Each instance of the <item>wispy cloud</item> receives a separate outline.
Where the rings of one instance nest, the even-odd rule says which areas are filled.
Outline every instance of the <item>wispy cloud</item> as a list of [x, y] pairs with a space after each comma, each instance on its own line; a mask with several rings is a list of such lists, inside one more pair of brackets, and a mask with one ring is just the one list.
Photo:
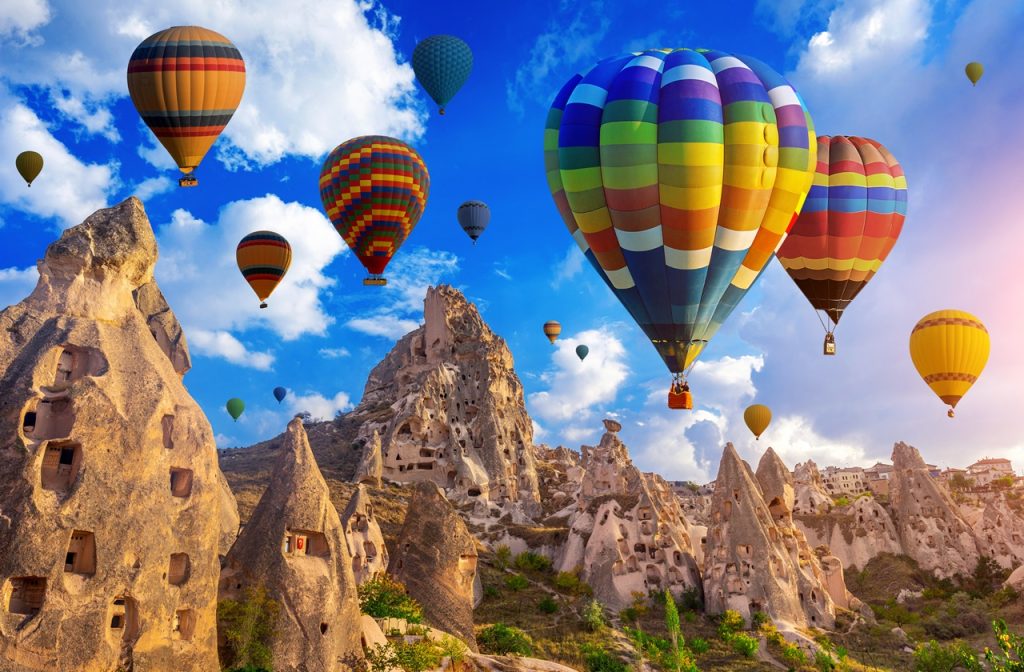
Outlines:
[[319, 350], [319, 354], [326, 359], [338, 359], [350, 356], [350, 351], [342, 346], [338, 348], [322, 348]]
[[585, 258], [583, 253], [575, 243], [569, 246], [564, 258], [557, 264], [555, 272], [551, 282], [552, 288], [558, 288], [565, 282], [574, 278], [582, 271]]
[[23, 269], [14, 268], [0, 269], [0, 309], [18, 303], [30, 294], [38, 281], [38, 271], [34, 266]]
[[270, 369], [275, 359], [272, 353], [251, 351], [236, 338], [226, 331], [210, 331], [197, 329], [189, 332], [188, 337], [189, 345], [194, 352], [206, 356], [220, 358], [237, 365], [265, 371]]
[[419, 321], [408, 319], [403, 319], [393, 315], [382, 314], [371, 318], [353, 318], [346, 322], [346, 327], [365, 334], [395, 340], [414, 330], [419, 326]]

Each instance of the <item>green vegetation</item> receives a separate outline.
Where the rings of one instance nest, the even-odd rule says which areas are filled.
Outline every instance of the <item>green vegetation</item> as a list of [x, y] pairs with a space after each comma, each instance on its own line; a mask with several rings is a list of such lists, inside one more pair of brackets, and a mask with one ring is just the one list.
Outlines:
[[719, 619], [718, 632], [720, 638], [724, 641], [729, 642], [734, 635], [745, 627], [745, 622], [741, 614], [733, 610], [727, 610]]
[[553, 580], [554, 586], [561, 591], [576, 595], [592, 595], [592, 590], [589, 585], [584, 582], [580, 579], [578, 569], [571, 572], [560, 572], [556, 574]]
[[784, 642], [781, 645], [781, 659], [791, 668], [797, 668], [807, 664], [808, 660], [806, 655], [802, 649], [797, 645], [792, 643]]
[[582, 620], [587, 629], [593, 632], [599, 631], [605, 624], [605, 620], [603, 608], [597, 600], [591, 600], [588, 604], [583, 613]]
[[506, 545], [499, 545], [495, 551], [494, 562], [495, 567], [501, 570], [507, 569], [511, 561], [511, 549]]
[[1013, 487], [1014, 479], [1012, 476], [1007, 475], [993, 480], [992, 483], [992, 487], [997, 490], [1008, 490]]
[[421, 606], [407, 594], [404, 584], [387, 574], [383, 574], [359, 586], [358, 591], [361, 611], [375, 618], [395, 618], [404, 619], [411, 623], [421, 623], [423, 618]]
[[551, 560], [544, 556], [530, 551], [526, 551], [516, 556], [514, 563], [516, 568], [525, 571], [530, 570], [532, 571], [545, 572], [551, 569], [552, 564]]
[[528, 587], [530, 582], [523, 576], [519, 574], [513, 574], [508, 576], [505, 581], [506, 587], [515, 592], [517, 592]]
[[629, 669], [626, 663], [610, 653], [606, 649], [594, 646], [586, 646], [583, 651], [587, 672], [628, 672]]
[[260, 670], [271, 670], [272, 660], [271, 644], [275, 635], [275, 624], [279, 610], [279, 604], [268, 596], [264, 587], [258, 586], [246, 590], [243, 600], [224, 600], [217, 604], [217, 616], [221, 632], [226, 639], [229, 663], [228, 668], [245, 672], [256, 672]]
[[834, 504], [837, 507], [844, 507], [850, 504], [851, 499], [847, 496], [843, 495], [838, 497], [833, 498]]
[[746, 658], [753, 658], [758, 650], [759, 640], [755, 637], [742, 633], [733, 633], [729, 639], [734, 649]]
[[942, 645], [933, 640], [925, 644], [918, 645], [914, 653], [914, 672], [950, 672], [958, 668], [969, 670], [980, 670], [973, 650], [961, 641], [946, 645]]
[[445, 655], [439, 643], [424, 638], [414, 642], [395, 641], [377, 645], [371, 650], [365, 653], [371, 672], [387, 672], [396, 667], [408, 672], [421, 672], [438, 667]]
[[993, 651], [986, 647], [984, 657], [989, 667], [991, 672], [1024, 672], [1024, 636], [1016, 635], [1008, 632], [1005, 621], [1000, 619], [993, 622], [993, 630], [997, 641], [998, 651]]
[[708, 652], [710, 645], [708, 641], [699, 637], [693, 637], [688, 640], [687, 646], [696, 657]]
[[511, 654], [525, 656], [530, 656], [533, 651], [533, 644], [531, 638], [526, 633], [519, 629], [502, 623], [497, 623], [483, 629], [477, 635], [477, 640], [482, 649], [488, 653], [500, 655], [507, 655]]
[[553, 614], [557, 612], [559, 608], [557, 601], [553, 599], [550, 595], [543, 597], [538, 604], [538, 608], [541, 613], [549, 614]]
[[955, 473], [949, 480], [950, 489], [955, 492], [963, 492], [971, 490], [975, 484], [974, 480], [968, 478], [964, 475], [960, 473]]

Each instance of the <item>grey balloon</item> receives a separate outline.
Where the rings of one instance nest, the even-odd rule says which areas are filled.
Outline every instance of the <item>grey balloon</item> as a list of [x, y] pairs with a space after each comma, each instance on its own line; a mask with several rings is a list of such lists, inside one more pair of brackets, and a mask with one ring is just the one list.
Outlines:
[[460, 225], [464, 231], [468, 234], [475, 244], [476, 241], [488, 225], [490, 218], [490, 211], [488, 206], [484, 202], [473, 200], [465, 202], [458, 207], [457, 217]]

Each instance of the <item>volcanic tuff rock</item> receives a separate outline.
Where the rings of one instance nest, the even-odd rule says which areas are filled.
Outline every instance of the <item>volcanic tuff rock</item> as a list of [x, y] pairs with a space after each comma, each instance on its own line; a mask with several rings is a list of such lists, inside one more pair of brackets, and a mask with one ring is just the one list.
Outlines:
[[903, 554], [896, 528], [887, 510], [872, 497], [864, 496], [846, 506], [833, 508], [831, 512], [817, 515], [794, 515], [796, 526], [804, 533], [810, 547], [827, 546], [833, 555], [840, 559], [844, 568], [857, 567], [863, 569], [871, 559], [882, 553]]
[[5, 437], [0, 449], [0, 670], [204, 670], [217, 668], [215, 617], [219, 549], [237, 533], [238, 518], [233, 498], [218, 467], [212, 429], [180, 381], [188, 366], [188, 352], [180, 327], [152, 279], [158, 246], [140, 201], [132, 197], [114, 207], [98, 211], [52, 244], [39, 264], [39, 282], [29, 298], [0, 312], [0, 434]]
[[540, 512], [531, 421], [525, 410], [522, 386], [513, 368], [512, 356], [503, 340], [491, 331], [472, 304], [457, 290], [444, 285], [428, 288], [424, 303], [424, 325], [403, 337], [369, 375], [361, 403], [349, 416], [363, 420], [359, 435], [365, 443], [378, 430], [383, 443], [383, 478], [399, 482], [431, 481], [446, 489], [448, 496], [458, 503], [473, 502], [485, 514], [489, 503], [510, 504], [529, 517]]
[[892, 457], [894, 467], [889, 486], [891, 508], [904, 553], [917, 561], [920, 567], [942, 578], [959, 573], [967, 575], [974, 571], [979, 555], [978, 546], [972, 530], [959, 514], [956, 506], [945, 487], [931, 477], [923, 459], [917, 449], [899, 441], [894, 446]]
[[713, 514], [705, 548], [704, 575], [705, 606], [708, 613], [716, 614], [732, 608], [748, 618], [755, 611], [765, 611], [775, 622], [795, 626], [811, 625], [828, 628], [834, 624], [834, 608], [826, 586], [817, 577], [810, 565], [813, 559], [798, 543], [795, 531], [787, 522], [790, 510], [785, 484], [773, 483], [772, 506], [766, 503], [760, 487], [749, 467], [739, 456], [730, 442], [724, 449], [713, 496]]
[[634, 591], [669, 590], [678, 596], [686, 589], [701, 587], [698, 564], [694, 555], [691, 530], [668, 484], [658, 476], [642, 474], [631, 462], [627, 449], [617, 435], [618, 423], [605, 420], [605, 433], [597, 447], [583, 446], [580, 477], [575, 509], [570, 520], [570, 535], [555, 565], [562, 571], [581, 570], [581, 577], [592, 586], [596, 599], [617, 610], [629, 605]]
[[416, 485], [397, 544], [391, 555], [388, 572], [404, 583], [409, 594], [422, 605], [425, 619], [429, 624], [455, 635], [476, 651], [473, 622], [474, 589], [478, 581], [476, 570], [478, 556], [474, 538], [459, 515], [434, 483], [421, 482]]
[[304, 672], [334, 671], [340, 658], [350, 663], [362, 659], [359, 631], [353, 624], [359, 622], [360, 613], [352, 562], [339, 516], [330, 499], [330, 493], [311, 451], [301, 419], [297, 417], [290, 422], [271, 482], [227, 557], [220, 583], [220, 599], [238, 599], [248, 589], [262, 585], [280, 605], [273, 648], [274, 670]]
[[375, 429], [364, 451], [361, 460], [357, 468], [354, 482], [361, 484], [365, 483], [379, 488], [382, 484], [383, 462], [381, 440], [378, 432]]
[[353, 570], [357, 584], [361, 585], [386, 571], [388, 564], [388, 554], [380, 527], [374, 515], [371, 499], [364, 486], [360, 483], [341, 518], [348, 550], [353, 559]]
[[833, 503], [832, 498], [826, 490], [816, 464], [811, 460], [795, 465], [793, 476], [795, 493], [793, 514], [814, 514], [825, 513], [831, 510]]
[[978, 547], [982, 554], [990, 557], [1005, 569], [1012, 570], [1024, 563], [1024, 519], [1013, 511], [1001, 496], [986, 505], [980, 521], [980, 525], [973, 526], [976, 531]]

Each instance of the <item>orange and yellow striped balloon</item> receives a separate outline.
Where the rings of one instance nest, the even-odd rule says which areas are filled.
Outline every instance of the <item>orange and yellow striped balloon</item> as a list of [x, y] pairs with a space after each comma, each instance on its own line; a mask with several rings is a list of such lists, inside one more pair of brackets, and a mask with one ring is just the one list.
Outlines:
[[990, 349], [989, 333], [983, 323], [972, 314], [957, 310], [941, 310], [926, 315], [913, 327], [909, 344], [911, 357], [917, 371], [932, 390], [949, 407], [948, 416], [953, 418], [953, 410], [981, 374], [988, 360]]
[[[231, 118], [242, 98], [246, 79], [244, 62], [236, 46], [220, 33], [197, 26], [178, 26], [161, 31], [145, 39], [135, 50], [129, 62], [127, 73], [128, 87], [132, 101], [144, 121], [171, 155], [182, 172], [188, 175], [196, 168]], [[196, 183], [191, 180], [182, 180], [183, 186]]]
[[241, 240], [236, 249], [236, 259], [240, 272], [261, 301], [260, 308], [267, 308], [266, 301], [284, 277], [291, 263], [292, 251], [289, 243], [284, 237], [274, 232], [262, 230], [250, 233]]

